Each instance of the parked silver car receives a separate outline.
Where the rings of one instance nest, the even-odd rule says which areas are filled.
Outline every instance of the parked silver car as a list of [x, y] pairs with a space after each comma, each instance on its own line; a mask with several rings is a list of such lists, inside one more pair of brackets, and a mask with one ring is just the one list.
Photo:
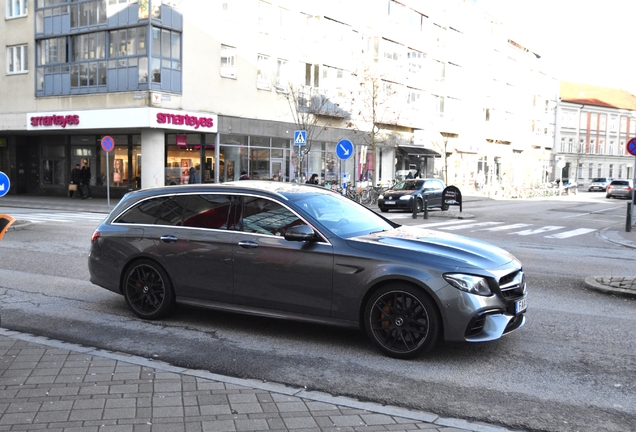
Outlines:
[[171, 313], [178, 304], [279, 318], [361, 328], [384, 354], [397, 358], [410, 358], [431, 350], [440, 340], [477, 342], [494, 340], [524, 325], [527, 304], [526, 283], [520, 262], [509, 253], [488, 243], [447, 233], [398, 225], [369, 209], [325, 188], [302, 184], [247, 180], [222, 184], [185, 185], [135, 191], [126, 195], [93, 233], [88, 261], [91, 282], [122, 295], [132, 311], [142, 319], [158, 319]]
[[633, 180], [629, 179], [614, 179], [609, 185], [606, 190], [606, 198], [632, 198], [633, 184]]
[[601, 177], [597, 178], [593, 178], [588, 188], [589, 193], [590, 192], [595, 191], [606, 191], [608, 185], [611, 183], [612, 179], [604, 177]]

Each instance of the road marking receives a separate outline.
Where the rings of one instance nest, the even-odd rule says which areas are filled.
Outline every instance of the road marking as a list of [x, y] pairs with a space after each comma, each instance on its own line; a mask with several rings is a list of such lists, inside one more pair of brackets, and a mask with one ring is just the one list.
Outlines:
[[90, 214], [78, 213], [24, 213], [20, 214], [14, 214], [14, 218], [27, 220], [33, 223], [41, 223], [50, 222], [65, 223], [88, 222], [100, 222], [108, 215], [94, 213]]
[[434, 227], [438, 227], [448, 225], [463, 224], [467, 224], [474, 221], [470, 220], [455, 220], [453, 221], [447, 221], [443, 222], [431, 223], [416, 225], [416, 227], [425, 228]]
[[592, 232], [597, 231], [596, 229], [581, 228], [574, 230], [568, 231], [561, 233], [545, 236], [545, 238], [563, 239]]
[[491, 231], [491, 232], [508, 230], [521, 228], [533, 225], [531, 224], [517, 223], [519, 224], [515, 224], [502, 226], [487, 228], [482, 229], [481, 231]]
[[513, 234], [525, 236], [529, 235], [538, 234], [545, 232], [561, 229], [566, 227], [560, 226], [545, 226], [540, 228], [521, 231], [518, 232], [508, 233], [509, 235], [513, 235]]
[[468, 228], [472, 228], [476, 227], [494, 225], [502, 224], [505, 222], [496, 222], [493, 221], [489, 222], [485, 222], [473, 223], [466, 225], [457, 226], [441, 227], [438, 229], [448, 230], [450, 231]]

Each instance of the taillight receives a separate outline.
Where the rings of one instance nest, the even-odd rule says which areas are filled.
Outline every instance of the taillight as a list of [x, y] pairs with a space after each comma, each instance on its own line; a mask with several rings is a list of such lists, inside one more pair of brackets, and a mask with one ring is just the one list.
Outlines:
[[96, 229], [93, 233], [92, 235], [91, 242], [95, 242], [100, 236], [101, 235], [100, 232]]

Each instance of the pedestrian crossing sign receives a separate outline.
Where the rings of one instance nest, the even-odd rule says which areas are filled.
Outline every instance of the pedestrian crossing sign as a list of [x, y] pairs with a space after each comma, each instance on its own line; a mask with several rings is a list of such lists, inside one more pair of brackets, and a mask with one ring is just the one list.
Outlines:
[[294, 132], [294, 145], [297, 146], [305, 146], [306, 144], [306, 130], [298, 130]]

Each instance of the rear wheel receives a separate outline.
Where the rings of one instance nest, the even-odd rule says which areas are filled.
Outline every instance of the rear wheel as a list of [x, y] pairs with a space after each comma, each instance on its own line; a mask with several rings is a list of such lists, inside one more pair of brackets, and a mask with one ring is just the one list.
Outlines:
[[432, 300], [419, 288], [406, 284], [393, 284], [382, 288], [375, 292], [366, 303], [364, 317], [365, 328], [369, 338], [383, 353], [391, 357], [403, 359], [413, 358], [431, 350], [437, 343], [441, 333], [441, 319], [436, 307]]
[[610, 199], [611, 197], [611, 195], [610, 194], [606, 194], [606, 199]]
[[166, 272], [157, 264], [149, 260], [140, 260], [132, 265], [125, 274], [123, 281], [123, 294], [128, 305], [137, 316], [144, 319], [152, 320], [162, 318], [168, 314], [173, 310], [175, 303], [175, 298], [173, 288], [170, 280]]

